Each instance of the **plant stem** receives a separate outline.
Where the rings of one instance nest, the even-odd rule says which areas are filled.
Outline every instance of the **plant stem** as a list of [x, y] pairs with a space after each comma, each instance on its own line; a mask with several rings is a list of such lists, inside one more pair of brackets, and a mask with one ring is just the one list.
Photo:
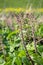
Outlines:
[[19, 28], [20, 26], [21, 37], [22, 39], [21, 40], [24, 46], [26, 54], [26, 56], [28, 59], [29, 60], [30, 60], [32, 65], [34, 65], [34, 62], [30, 56], [27, 50], [26, 45], [25, 43], [23, 34], [22, 29], [22, 22], [20, 20]]

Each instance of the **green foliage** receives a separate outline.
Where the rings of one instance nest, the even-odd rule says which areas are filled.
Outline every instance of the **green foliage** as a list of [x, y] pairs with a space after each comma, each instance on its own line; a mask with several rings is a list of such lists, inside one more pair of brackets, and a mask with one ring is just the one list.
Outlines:
[[26, 8], [27, 4], [30, 6], [31, 5], [33, 6], [31, 7], [39, 8], [41, 8], [39, 7], [43, 8], [43, 0], [38, 1], [40, 0], [35, 1], [37, 0], [24, 0], [26, 1], [22, 0], [0, 0], [0, 8], [9, 7], [13, 7], [18, 8], [19, 7]]
[[[15, 29], [14, 31], [10, 30], [10, 28], [9, 27], [5, 25], [5, 22], [4, 25], [3, 24], [1, 21], [2, 25], [1, 27], [0, 32], [0, 33], [2, 37], [2, 41], [4, 45], [4, 50], [6, 51], [6, 55], [4, 55], [2, 50], [0, 48], [0, 65], [23, 65], [21, 64], [26, 65], [31, 65], [31, 64], [30, 60], [27, 59], [25, 50], [23, 45], [22, 44], [20, 34], [21, 34], [19, 28], [18, 24], [16, 24], [18, 23], [13, 20]], [[28, 20], [26, 19], [24, 24], [23, 25], [23, 30], [22, 30], [26, 44], [26, 49], [27, 47], [28, 52], [30, 55], [30, 56], [34, 61], [35, 65], [43, 65], [43, 45], [41, 45], [40, 41], [37, 45], [37, 48], [39, 52], [41, 55], [41, 56], [38, 54], [34, 52], [34, 43], [32, 39], [31, 40], [31, 36], [29, 41], [31, 42], [28, 42], [28, 37], [27, 33], [29, 33], [30, 36], [31, 34], [31, 28], [29, 24], [28, 25]], [[37, 30], [35, 30], [35, 36], [38, 37], [39, 36], [43, 38], [43, 25], [41, 22], [40, 26], [39, 24]], [[6, 26], [4, 27], [2, 27], [2, 26]], [[35, 26], [36, 26], [36, 25], [35, 24]], [[27, 32], [27, 30], [28, 30], [28, 31]], [[2, 52], [1, 53], [1, 51], [2, 51]], [[4, 56], [5, 56], [5, 57], [4, 58]]]

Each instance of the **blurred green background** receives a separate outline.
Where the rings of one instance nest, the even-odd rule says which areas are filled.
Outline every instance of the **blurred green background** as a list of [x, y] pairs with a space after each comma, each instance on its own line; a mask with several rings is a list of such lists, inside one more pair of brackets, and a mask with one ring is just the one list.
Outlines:
[[26, 5], [29, 4], [29, 6], [32, 5], [32, 7], [39, 8], [43, 8], [43, 0], [0, 0], [0, 8], [9, 7], [19, 8], [18, 7], [26, 8]]

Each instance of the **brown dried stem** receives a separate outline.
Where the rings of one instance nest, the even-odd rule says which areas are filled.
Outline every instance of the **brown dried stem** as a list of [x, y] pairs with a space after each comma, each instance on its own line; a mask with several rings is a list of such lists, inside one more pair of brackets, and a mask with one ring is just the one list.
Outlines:
[[22, 43], [24, 46], [26, 54], [26, 56], [28, 59], [29, 60], [30, 60], [32, 65], [34, 65], [34, 62], [30, 56], [30, 55], [27, 50], [25, 41], [24, 40], [24, 36], [22, 30], [22, 25], [23, 19], [20, 18], [20, 15], [17, 19], [20, 29], [21, 35], [21, 39]]
[[36, 43], [37, 45], [42, 39], [43, 41], [43, 38], [39, 39]]

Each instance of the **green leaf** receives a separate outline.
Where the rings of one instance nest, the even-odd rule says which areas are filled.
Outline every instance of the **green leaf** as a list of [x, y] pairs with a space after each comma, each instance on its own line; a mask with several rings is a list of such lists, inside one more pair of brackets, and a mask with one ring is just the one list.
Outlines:
[[24, 58], [23, 56], [22, 61], [24, 64], [25, 65], [31, 65], [29, 60], [25, 57]]
[[7, 36], [7, 40], [8, 39], [14, 34], [15, 36], [18, 32], [19, 34], [19, 30], [16, 30], [12, 32]]
[[21, 60], [19, 57], [17, 57], [15, 62], [16, 62], [17, 65], [22, 65]]

